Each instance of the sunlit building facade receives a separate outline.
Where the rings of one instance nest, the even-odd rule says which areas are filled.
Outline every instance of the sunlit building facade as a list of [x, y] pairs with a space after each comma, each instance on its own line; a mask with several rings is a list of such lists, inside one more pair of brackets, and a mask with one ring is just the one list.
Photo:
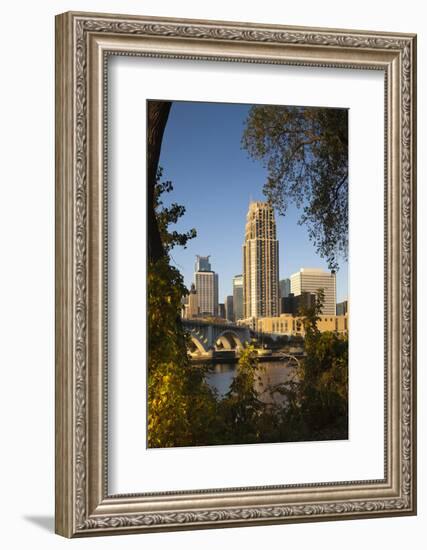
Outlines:
[[187, 302], [185, 308], [184, 318], [191, 319], [197, 317], [199, 314], [198, 298], [196, 290], [194, 283], [192, 283], [187, 299]]
[[199, 315], [217, 317], [219, 313], [218, 296], [218, 274], [211, 270], [211, 265], [209, 260], [210, 256], [196, 256], [196, 258], [194, 279], [198, 302]]
[[279, 315], [279, 245], [276, 235], [276, 226], [273, 207], [267, 202], [256, 201], [250, 203], [246, 219], [245, 236], [243, 247], [243, 287], [244, 319]]
[[[294, 316], [290, 314], [282, 314], [278, 317], [268, 317], [257, 319], [255, 330], [265, 333], [292, 336], [305, 336], [303, 318], [299, 316]], [[320, 332], [333, 332], [344, 336], [348, 334], [348, 315], [320, 315], [317, 323], [317, 327]]]
[[325, 299], [322, 314], [327, 316], [332, 315], [336, 315], [336, 275], [334, 271], [329, 272], [319, 268], [301, 268], [300, 271], [290, 276], [290, 292], [295, 296], [299, 296], [304, 292], [316, 294], [319, 289], [323, 289]]

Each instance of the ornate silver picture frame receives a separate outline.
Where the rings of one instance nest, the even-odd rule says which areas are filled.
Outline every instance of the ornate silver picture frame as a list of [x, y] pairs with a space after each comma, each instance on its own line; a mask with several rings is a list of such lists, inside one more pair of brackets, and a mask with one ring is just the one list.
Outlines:
[[[416, 514], [416, 187], [416, 36], [409, 34], [275, 26], [228, 22], [204, 21], [69, 12], [56, 17], [56, 510], [56, 533], [66, 537], [259, 525], [311, 521], [409, 515]], [[117, 55], [251, 64], [297, 65], [303, 67], [361, 69], [384, 73], [385, 258], [384, 273], [385, 282], [384, 449], [384, 478], [358, 481], [311, 483], [188, 491], [117, 495], [108, 491], [107, 306], [106, 186], [107, 170], [107, 59]]]

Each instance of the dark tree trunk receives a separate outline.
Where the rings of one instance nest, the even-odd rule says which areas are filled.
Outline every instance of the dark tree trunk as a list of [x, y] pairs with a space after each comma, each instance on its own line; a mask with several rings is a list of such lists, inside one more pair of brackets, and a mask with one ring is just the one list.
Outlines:
[[164, 256], [165, 252], [162, 243], [155, 213], [154, 206], [154, 192], [156, 183], [156, 179], [163, 136], [172, 103], [167, 101], [148, 101], [147, 106], [147, 220], [148, 242], [148, 259], [155, 262]]

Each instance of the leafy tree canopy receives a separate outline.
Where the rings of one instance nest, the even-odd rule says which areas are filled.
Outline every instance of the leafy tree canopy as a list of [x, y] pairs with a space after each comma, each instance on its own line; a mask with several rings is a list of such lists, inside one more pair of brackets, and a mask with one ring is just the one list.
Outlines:
[[242, 140], [242, 145], [252, 158], [262, 161], [268, 172], [268, 179], [264, 186], [264, 194], [282, 216], [291, 202], [303, 211], [298, 223], [306, 224], [310, 238], [319, 254], [327, 260], [330, 269], [338, 269], [338, 257], [347, 259], [348, 239], [348, 115], [346, 109], [338, 109], [274, 106], [265, 105], [252, 107], [247, 118]]
[[168, 227], [172, 224], [176, 224], [185, 213], [185, 206], [173, 203], [168, 207], [164, 206], [162, 195], [173, 191], [173, 184], [170, 180], [162, 181], [163, 170], [160, 166], [157, 171], [156, 180], [156, 184], [154, 190], [154, 207], [158, 226], [164, 251], [168, 254], [171, 249], [178, 245], [186, 248], [187, 242], [197, 236], [197, 232], [194, 228], [184, 233], [180, 233], [175, 230], [171, 231]]

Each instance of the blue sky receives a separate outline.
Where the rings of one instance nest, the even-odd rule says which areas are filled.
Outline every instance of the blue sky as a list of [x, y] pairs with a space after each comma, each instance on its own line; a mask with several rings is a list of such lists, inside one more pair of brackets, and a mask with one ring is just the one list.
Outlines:
[[[193, 280], [195, 254], [211, 256], [212, 269], [219, 274], [219, 301], [224, 302], [226, 296], [232, 294], [232, 279], [234, 275], [242, 273], [242, 249], [246, 216], [249, 200], [266, 200], [261, 190], [268, 174], [261, 162], [252, 160], [241, 146], [241, 138], [250, 105], [184, 102], [173, 102], [163, 140], [160, 161], [163, 171], [163, 179], [172, 181], [174, 188], [164, 203], [177, 202], [186, 206], [186, 212], [174, 228], [180, 231], [186, 231], [194, 227], [197, 231], [197, 237], [189, 242], [186, 249], [175, 247], [171, 253], [172, 263], [180, 270], [188, 288]], [[303, 267], [327, 267], [326, 262], [316, 254], [305, 227], [297, 224], [301, 212], [291, 205], [285, 216], [276, 215], [277, 233], [279, 248], [280, 279], [286, 278]], [[337, 302], [347, 298], [347, 263], [341, 260], [337, 278]]]

